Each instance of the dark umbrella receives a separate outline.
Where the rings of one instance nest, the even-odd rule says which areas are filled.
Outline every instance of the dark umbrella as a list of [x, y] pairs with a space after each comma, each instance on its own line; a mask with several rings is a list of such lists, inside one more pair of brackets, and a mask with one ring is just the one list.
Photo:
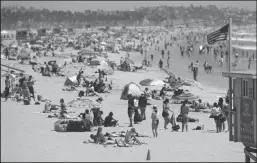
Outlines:
[[142, 86], [148, 86], [148, 84], [152, 81], [154, 80], [151, 79], [147, 79], [140, 81], [139, 85], [140, 84]]

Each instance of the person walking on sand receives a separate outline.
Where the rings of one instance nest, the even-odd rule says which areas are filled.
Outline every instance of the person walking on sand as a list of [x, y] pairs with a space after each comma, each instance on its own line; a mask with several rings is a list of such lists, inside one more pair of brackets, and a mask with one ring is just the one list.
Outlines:
[[157, 131], [159, 123], [158, 113], [157, 106], [154, 105], [153, 107], [153, 111], [151, 116], [152, 122], [152, 129], [153, 135], [154, 137], [158, 137], [158, 132]]
[[159, 64], [159, 68], [162, 69], [163, 67], [163, 62], [160, 58]]
[[10, 90], [11, 82], [8, 75], [7, 77], [6, 75], [5, 86], [5, 92], [4, 90], [5, 101], [7, 101], [9, 96]]
[[181, 110], [180, 114], [182, 117], [182, 131], [183, 133], [185, 128], [186, 128], [186, 132], [188, 132], [188, 119], [189, 107], [186, 105], [188, 102], [187, 98], [186, 100], [184, 100], [182, 105], [181, 106]]
[[163, 48], [161, 52], [162, 58], [164, 58], [164, 52]]
[[251, 64], [252, 60], [250, 56], [248, 62], [248, 70], [251, 68]]
[[146, 119], [145, 113], [147, 104], [147, 99], [146, 94], [142, 93], [140, 97], [139, 98], [139, 106], [141, 114], [141, 118], [142, 117], [141, 119], [143, 120], [147, 120]]
[[163, 110], [162, 115], [164, 119], [164, 128], [165, 130], [168, 129], [167, 126], [168, 125], [170, 121], [169, 116], [169, 111], [171, 111], [169, 108], [169, 99], [165, 99], [163, 102]]
[[151, 60], [153, 63], [154, 56], [153, 52], [151, 55]]
[[32, 96], [32, 97], [34, 100], [35, 102], [35, 97], [34, 86], [35, 80], [33, 80], [31, 75], [30, 75], [27, 83], [28, 85], [29, 91]]
[[128, 118], [129, 116], [130, 123], [129, 127], [133, 127], [133, 123], [132, 125], [133, 121], [133, 116], [135, 112], [134, 105], [134, 100], [132, 96], [132, 94], [128, 94]]
[[168, 55], [167, 62], [167, 68], [169, 68], [170, 64], [169, 66], [170, 58]]

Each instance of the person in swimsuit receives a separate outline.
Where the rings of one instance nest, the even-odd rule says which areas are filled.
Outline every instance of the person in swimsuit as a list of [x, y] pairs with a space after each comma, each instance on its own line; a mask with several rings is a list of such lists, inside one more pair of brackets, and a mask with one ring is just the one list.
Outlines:
[[169, 115], [169, 111], [171, 111], [169, 108], [169, 99], [165, 99], [163, 102], [163, 110], [162, 115], [164, 119], [164, 129], [167, 129], [167, 125], [169, 124], [170, 120]]
[[68, 113], [67, 110], [67, 106], [64, 101], [64, 99], [60, 99], [60, 109], [61, 107], [60, 116], [62, 118], [69, 118], [68, 114], [66, 113]]
[[153, 135], [154, 137], [158, 137], [158, 132], [157, 131], [159, 123], [158, 113], [157, 106], [154, 105], [153, 107], [153, 111], [151, 116], [152, 122], [152, 129]]
[[184, 100], [182, 105], [181, 106], [181, 110], [180, 114], [182, 117], [182, 132], [184, 132], [184, 128], [186, 128], [186, 132], [188, 132], [188, 122], [189, 118], [188, 120], [189, 107], [186, 105], [188, 102], [187, 98], [186, 100]]
[[11, 82], [8, 75], [7, 77], [6, 75], [5, 86], [5, 91], [4, 92], [5, 100], [6, 102], [9, 96], [10, 90]]
[[32, 96], [32, 97], [34, 100], [35, 101], [34, 87], [33, 87], [35, 80], [33, 80], [31, 75], [30, 75], [27, 83], [28, 85], [29, 91]]

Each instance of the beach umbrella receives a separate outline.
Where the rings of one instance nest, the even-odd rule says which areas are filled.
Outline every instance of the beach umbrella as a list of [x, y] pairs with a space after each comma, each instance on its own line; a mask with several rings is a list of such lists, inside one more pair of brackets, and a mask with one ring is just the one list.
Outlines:
[[150, 86], [162, 86], [166, 84], [161, 80], [154, 80], [150, 81], [147, 85]]
[[101, 107], [100, 104], [90, 99], [76, 99], [74, 100], [73, 100], [67, 103], [67, 106], [72, 107], [78, 108], [79, 107], [87, 109], [98, 108], [96, 107]]
[[31, 59], [30, 54], [23, 52], [22, 52], [18, 54], [17, 59], [24, 59], [22, 60], [30, 59], [30, 57]]
[[142, 86], [146, 86], [152, 81], [154, 80], [151, 79], [145, 79], [141, 81], [138, 83]]
[[143, 86], [161, 86], [166, 85], [164, 84], [166, 83], [161, 80], [160, 80], [156, 79], [158, 80], [148, 79], [144, 79], [146, 80], [142, 80], [139, 84]]

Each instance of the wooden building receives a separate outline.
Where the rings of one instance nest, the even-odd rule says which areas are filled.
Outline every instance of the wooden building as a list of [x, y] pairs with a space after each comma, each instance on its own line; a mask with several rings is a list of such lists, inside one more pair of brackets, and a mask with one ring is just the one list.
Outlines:
[[46, 36], [47, 34], [46, 30], [47, 31], [45, 28], [40, 28], [42, 29], [38, 29], [37, 32], [37, 36], [42, 37], [42, 36]]
[[25, 30], [17, 30], [16, 33], [16, 40], [21, 41], [29, 41], [31, 37], [31, 31], [27, 29], [23, 29]]
[[250, 159], [257, 161], [256, 157], [257, 149], [257, 99], [257, 86], [256, 71], [233, 71], [231, 72], [224, 72], [221, 74], [225, 77], [232, 78], [232, 85], [229, 87], [232, 88], [232, 104], [232, 110], [230, 110], [232, 121], [229, 126], [230, 130], [230, 141], [239, 142], [243, 143], [245, 147], [244, 151], [245, 155], [245, 162], [250, 162]]

